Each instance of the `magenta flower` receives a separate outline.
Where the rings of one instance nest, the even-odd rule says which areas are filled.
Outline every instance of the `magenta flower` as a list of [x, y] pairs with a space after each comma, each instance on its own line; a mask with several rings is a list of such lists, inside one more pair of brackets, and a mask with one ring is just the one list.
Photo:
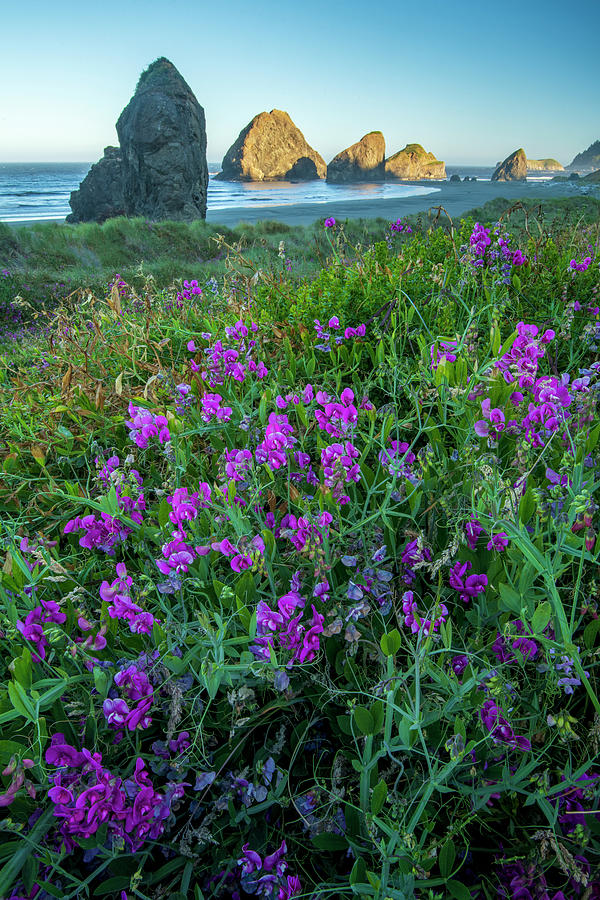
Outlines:
[[472, 564], [469, 560], [462, 564], [458, 562], [454, 565], [450, 571], [449, 582], [451, 587], [458, 591], [463, 602], [468, 603], [473, 598], [484, 592], [488, 582], [487, 576], [482, 574], [465, 575], [472, 568]]
[[326, 228], [334, 227], [336, 223], [336, 222], [335, 218], [331, 217], [330, 217], [326, 219], [325, 220], [324, 224]]
[[473, 518], [466, 523], [465, 528], [469, 549], [473, 551], [475, 550], [479, 537], [483, 530], [483, 528], [478, 520]]
[[501, 552], [507, 548], [509, 541], [506, 533], [502, 532], [503, 533], [493, 534], [487, 544], [487, 550], [495, 550]]
[[130, 401], [129, 408], [129, 413], [133, 420], [124, 422], [126, 426], [130, 431], [130, 437], [140, 449], [146, 449], [152, 437], [158, 437], [159, 443], [162, 444], [171, 440], [171, 436], [168, 428], [168, 422], [165, 416], [152, 414], [149, 410], [141, 407], [137, 407]]
[[497, 705], [493, 699], [488, 699], [484, 703], [480, 711], [480, 718], [482, 723], [493, 739], [495, 743], [501, 743], [506, 744], [514, 749], [518, 749], [522, 751], [527, 751], [531, 749], [531, 744], [529, 740], [522, 736], [515, 735], [514, 731], [505, 718], [503, 709]]

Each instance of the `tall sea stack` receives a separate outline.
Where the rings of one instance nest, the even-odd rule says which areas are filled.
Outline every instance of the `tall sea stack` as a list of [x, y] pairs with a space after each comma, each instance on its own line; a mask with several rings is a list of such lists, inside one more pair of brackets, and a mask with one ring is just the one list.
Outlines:
[[142, 73], [132, 99], [121, 114], [116, 126], [121, 148], [108, 148], [103, 159], [91, 169], [78, 190], [71, 195], [72, 214], [67, 221], [102, 221], [113, 215], [139, 216], [154, 220], [166, 219], [189, 220], [206, 217], [208, 170], [206, 158], [206, 132], [204, 112], [190, 88], [173, 64], [163, 57], [156, 60]]
[[525, 152], [522, 148], [513, 152], [502, 162], [498, 166], [491, 177], [491, 181], [525, 181], [527, 177], [527, 160]]

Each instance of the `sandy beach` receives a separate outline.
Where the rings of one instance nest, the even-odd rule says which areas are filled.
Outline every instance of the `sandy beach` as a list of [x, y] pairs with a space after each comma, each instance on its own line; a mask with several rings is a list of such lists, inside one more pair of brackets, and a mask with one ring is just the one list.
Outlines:
[[[431, 188], [431, 193], [413, 197], [371, 200], [367, 199], [326, 203], [317, 203], [259, 206], [252, 208], [208, 209], [207, 222], [233, 227], [241, 222], [254, 223], [265, 220], [273, 220], [292, 225], [307, 225], [327, 217], [334, 217], [339, 220], [362, 218], [384, 218], [391, 221], [404, 216], [427, 212], [435, 207], [442, 206], [451, 217], [456, 217], [491, 200], [499, 198], [515, 201], [520, 199], [545, 200], [563, 197], [573, 197], [592, 192], [589, 187], [583, 188], [572, 182], [500, 182], [479, 181], [455, 183], [445, 182], [418, 183]], [[64, 219], [11, 222], [11, 227], [20, 227], [48, 222], [65, 223]]]
[[401, 217], [427, 211], [441, 205], [451, 217], [455, 217], [498, 197], [515, 201], [521, 199], [540, 200], [579, 196], [583, 191], [573, 183], [547, 182], [542, 183], [494, 182], [477, 181], [464, 183], [437, 182], [431, 183], [432, 190], [430, 194], [413, 197], [371, 201], [367, 199], [324, 204], [305, 204], [262, 207], [251, 209], [208, 210], [207, 221], [232, 227], [241, 222], [253, 223], [266, 219], [279, 221], [292, 225], [306, 225], [323, 218], [332, 216], [339, 220], [362, 218], [386, 218], [391, 221]]

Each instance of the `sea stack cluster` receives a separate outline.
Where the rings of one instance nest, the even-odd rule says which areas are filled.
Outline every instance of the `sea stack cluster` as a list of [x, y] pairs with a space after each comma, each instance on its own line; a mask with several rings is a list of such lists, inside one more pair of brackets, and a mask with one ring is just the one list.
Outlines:
[[[116, 123], [120, 146], [105, 148], [103, 157], [93, 165], [78, 189], [71, 194], [69, 222], [102, 221], [115, 216], [138, 216], [150, 219], [192, 220], [206, 217], [208, 179], [206, 126], [204, 112], [190, 88], [172, 63], [161, 56], [142, 73], [133, 96]], [[221, 171], [214, 177], [226, 181], [283, 181], [302, 182], [326, 178], [328, 183], [339, 184], [363, 182], [434, 180], [446, 180], [445, 163], [414, 142], [386, 158], [385, 136], [379, 131], [372, 131], [336, 155], [329, 164], [308, 143], [287, 112], [274, 109], [257, 114], [240, 133], [223, 158]], [[528, 160], [523, 149], [517, 149], [497, 166], [491, 181], [525, 181], [528, 171], [566, 171], [556, 159]], [[573, 160], [568, 170], [584, 172], [597, 170], [600, 160], [600, 141]], [[460, 181], [459, 176], [452, 176], [451, 181]]]

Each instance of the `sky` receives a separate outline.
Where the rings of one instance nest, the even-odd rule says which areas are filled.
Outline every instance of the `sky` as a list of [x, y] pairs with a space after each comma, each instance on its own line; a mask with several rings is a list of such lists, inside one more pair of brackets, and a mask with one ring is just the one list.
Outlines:
[[114, 123], [132, 95], [141, 71], [158, 56], [167, 56], [181, 72], [206, 112], [209, 161], [218, 162], [254, 114], [274, 108], [286, 109], [310, 143], [327, 161], [371, 129], [384, 132], [387, 156], [416, 141], [450, 164], [493, 165], [521, 146], [529, 158], [554, 157], [565, 164], [600, 136], [600, 55], [597, 48], [600, 0], [573, 0], [569, 5], [551, 0], [506, 0], [496, 3], [384, 0], [372, 4], [359, 0], [221, 0], [220, 4], [201, 0], [105, 0], [100, 4], [86, 0], [0, 0], [0, 26], [4, 35], [0, 64], [0, 161], [96, 161], [106, 145], [118, 143]]

